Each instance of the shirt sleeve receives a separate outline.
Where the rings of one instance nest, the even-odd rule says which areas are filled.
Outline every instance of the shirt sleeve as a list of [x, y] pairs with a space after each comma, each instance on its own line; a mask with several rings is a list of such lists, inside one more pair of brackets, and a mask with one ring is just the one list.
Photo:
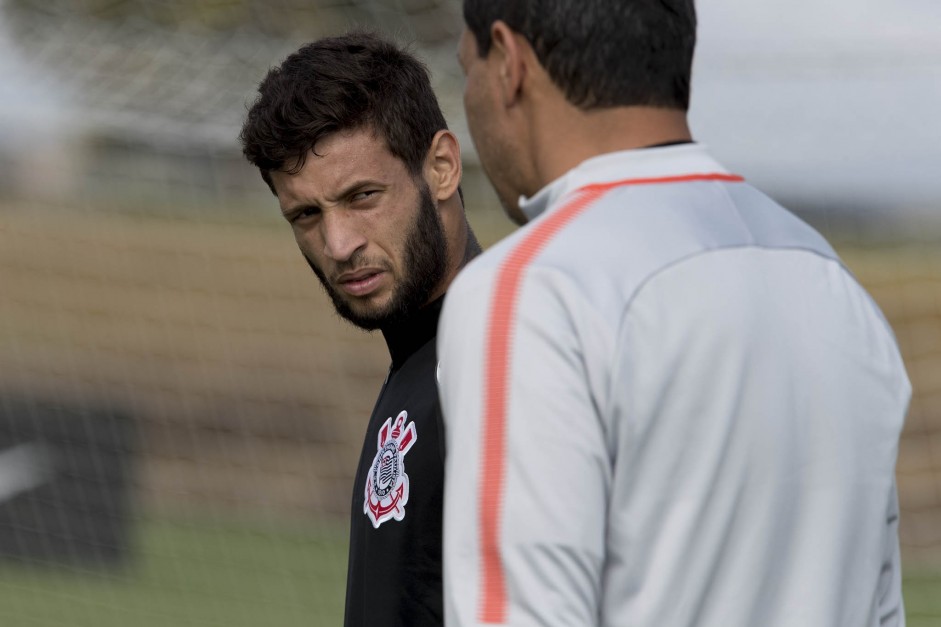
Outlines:
[[439, 383], [447, 436], [444, 536], [444, 576], [447, 625], [464, 627], [484, 624], [555, 627], [597, 624], [604, 555], [606, 495], [612, 480], [603, 424], [585, 363], [598, 355], [586, 355], [577, 295], [572, 286], [550, 272], [530, 270], [515, 291], [507, 292], [483, 273], [460, 277], [447, 296], [438, 339], [441, 376]]
[[905, 627], [905, 614], [902, 594], [900, 549], [898, 533], [899, 511], [896, 487], [893, 486], [886, 518], [887, 534], [884, 560], [879, 580], [879, 618], [881, 627]]

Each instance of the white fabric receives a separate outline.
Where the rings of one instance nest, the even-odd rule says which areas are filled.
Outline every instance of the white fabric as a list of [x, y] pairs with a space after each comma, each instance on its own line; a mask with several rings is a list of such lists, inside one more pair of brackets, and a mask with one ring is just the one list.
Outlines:
[[[554, 235], [524, 270], [513, 320], [507, 378], [506, 457], [498, 542], [508, 600], [505, 624], [522, 627], [591, 626], [790, 626], [811, 627], [905, 625], [900, 587], [894, 466], [910, 388], [892, 333], [875, 305], [818, 234], [746, 183], [707, 181], [614, 186]], [[697, 144], [609, 154], [589, 160], [526, 201], [524, 209], [534, 220], [468, 265], [448, 291], [439, 330], [440, 389], [447, 434], [444, 549], [446, 625], [463, 627], [481, 624], [479, 497], [489, 321], [500, 265], [539, 225], [565, 206], [582, 186], [628, 179], [726, 172]]]

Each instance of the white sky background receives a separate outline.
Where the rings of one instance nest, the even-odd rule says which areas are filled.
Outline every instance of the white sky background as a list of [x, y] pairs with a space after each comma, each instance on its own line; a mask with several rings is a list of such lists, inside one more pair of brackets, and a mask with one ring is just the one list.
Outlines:
[[0, 10], [0, 148], [8, 147], [15, 149], [25, 143], [37, 143], [55, 142], [72, 124], [64, 104], [64, 94], [11, 44], [3, 12]]
[[[698, 0], [699, 39], [694, 70], [691, 122], [696, 139], [705, 143], [730, 168], [781, 199], [801, 201], [811, 205], [941, 214], [941, 0]], [[82, 127], [80, 116], [68, 108], [69, 96], [36, 72], [29, 62], [9, 47], [0, 11], [0, 147], [9, 149], [25, 139], [53, 142]]]
[[825, 206], [856, 204], [860, 210], [877, 209], [941, 214], [941, 2], [937, 0], [703, 0], [698, 3], [700, 27], [694, 70], [691, 122], [695, 136], [731, 168], [777, 196]]

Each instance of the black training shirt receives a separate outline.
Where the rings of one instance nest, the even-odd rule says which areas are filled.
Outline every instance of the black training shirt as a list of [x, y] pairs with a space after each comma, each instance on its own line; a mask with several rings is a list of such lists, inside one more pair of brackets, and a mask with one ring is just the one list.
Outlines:
[[444, 455], [442, 419], [436, 384], [437, 365], [435, 339], [442, 299], [437, 299], [406, 322], [383, 331], [392, 359], [392, 366], [370, 418], [353, 488], [345, 621], [345, 627], [440, 627], [443, 623], [442, 578], [441, 574]]

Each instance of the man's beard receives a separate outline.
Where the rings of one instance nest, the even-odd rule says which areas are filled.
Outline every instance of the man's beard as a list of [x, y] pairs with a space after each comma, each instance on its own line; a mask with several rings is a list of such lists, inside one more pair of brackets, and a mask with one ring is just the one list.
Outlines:
[[[393, 286], [393, 293], [387, 304], [383, 307], [361, 313], [354, 310], [347, 301], [327, 280], [323, 272], [304, 254], [305, 258], [331, 299], [338, 315], [360, 328], [367, 330], [381, 329], [406, 319], [427, 304], [431, 296], [439, 286], [445, 275], [448, 256], [447, 242], [441, 220], [427, 184], [421, 180], [418, 185], [419, 195], [419, 206], [416, 218], [405, 236], [403, 272], [400, 282]], [[354, 268], [361, 265], [361, 254], [358, 250], [346, 264]]]

